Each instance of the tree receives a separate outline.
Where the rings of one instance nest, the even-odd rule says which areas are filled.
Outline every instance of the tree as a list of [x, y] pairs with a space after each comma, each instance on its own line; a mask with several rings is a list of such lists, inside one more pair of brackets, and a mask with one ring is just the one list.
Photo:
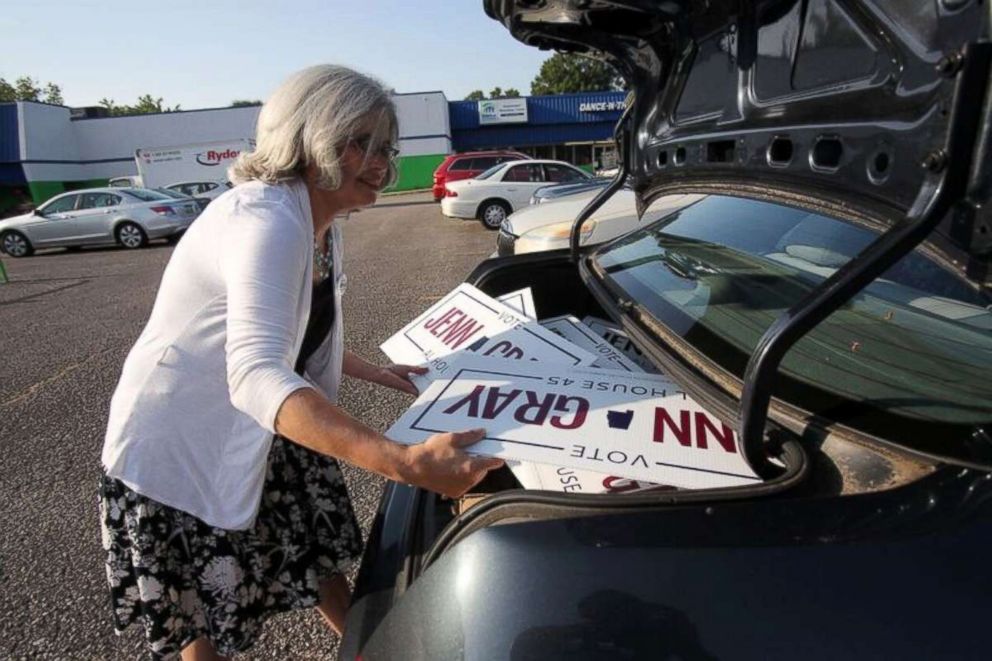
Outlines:
[[22, 76], [15, 81], [15, 92], [18, 101], [39, 101], [42, 90], [33, 79], [27, 76]]
[[538, 74], [531, 83], [531, 95], [544, 95], [607, 90], [616, 91], [624, 89], [624, 82], [613, 67], [599, 60], [572, 53], [556, 53], [543, 63]]
[[262, 100], [247, 100], [239, 99], [231, 101], [230, 107], [238, 107], [253, 106], [262, 105]]
[[50, 82], [46, 84], [44, 88], [40, 87], [40, 83], [27, 76], [22, 76], [15, 80], [13, 85], [0, 77], [0, 102], [21, 101], [43, 101], [47, 103], [62, 105], [63, 101], [61, 90], [58, 85]]
[[505, 90], [497, 86], [490, 91], [488, 96], [480, 90], [475, 90], [469, 93], [464, 100], [475, 101], [489, 99], [516, 98], [521, 96], [520, 92], [515, 88], [508, 88]]
[[56, 105], [64, 105], [64, 101], [62, 95], [60, 87], [54, 83], [48, 82], [45, 87], [45, 102]]
[[133, 106], [116, 104], [114, 100], [105, 97], [100, 100], [99, 104], [107, 108], [110, 114], [114, 116], [136, 114], [145, 114], [167, 112], [175, 112], [181, 109], [179, 105], [172, 107], [165, 106], [161, 97], [152, 97], [149, 93], [138, 97], [137, 103]]

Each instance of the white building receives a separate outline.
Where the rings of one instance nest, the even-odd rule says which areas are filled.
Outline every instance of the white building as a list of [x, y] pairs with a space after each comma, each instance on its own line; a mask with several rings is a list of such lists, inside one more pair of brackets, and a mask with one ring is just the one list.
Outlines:
[[[135, 153], [139, 149], [167, 147], [195, 143], [254, 138], [256, 119], [261, 106], [234, 107], [126, 116], [72, 118], [68, 107], [31, 102], [0, 103], [0, 211], [14, 203], [13, 188], [25, 189], [36, 204], [65, 190], [104, 185], [110, 177], [136, 174]], [[442, 91], [394, 95], [399, 117], [400, 137], [399, 180], [393, 190], [405, 190], [430, 187], [433, 170], [452, 149], [448, 104]]]

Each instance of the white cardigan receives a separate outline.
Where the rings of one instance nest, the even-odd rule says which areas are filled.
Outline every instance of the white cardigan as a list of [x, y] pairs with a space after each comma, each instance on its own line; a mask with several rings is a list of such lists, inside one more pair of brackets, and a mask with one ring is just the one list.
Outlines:
[[334, 328], [306, 364], [307, 381], [293, 371], [310, 313], [313, 270], [313, 229], [308, 192], [299, 180], [279, 185], [252, 182], [238, 186], [212, 202], [181, 239], [166, 268], [149, 321], [128, 356], [112, 400], [102, 460], [105, 471], [139, 493], [227, 530], [251, 528], [258, 510], [277, 411], [291, 392], [315, 384], [332, 402], [336, 401], [343, 359], [341, 244], [337, 223], [332, 224], [336, 289]]

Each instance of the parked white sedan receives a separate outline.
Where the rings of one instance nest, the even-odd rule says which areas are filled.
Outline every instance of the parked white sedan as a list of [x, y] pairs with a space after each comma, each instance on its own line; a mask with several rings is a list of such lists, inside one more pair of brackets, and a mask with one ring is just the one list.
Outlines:
[[[601, 190], [595, 189], [560, 198], [536, 205], [531, 205], [512, 214], [502, 223], [497, 239], [497, 255], [502, 256], [568, 248], [573, 221], [585, 207]], [[693, 194], [678, 194], [662, 196], [648, 207], [642, 219], [637, 218], [634, 194], [630, 189], [623, 188], [616, 193], [584, 223], [580, 237], [580, 245], [593, 245], [609, 241], [700, 200], [704, 196]]]
[[201, 211], [195, 200], [181, 201], [152, 190], [140, 188], [94, 188], [65, 193], [51, 199], [32, 212], [0, 221], [0, 250], [12, 257], [25, 257], [31, 255], [35, 248], [80, 246], [117, 243], [125, 248], [140, 248], [150, 240], [159, 238], [172, 239], [179, 238]]
[[173, 183], [163, 187], [169, 190], [196, 198], [211, 200], [215, 199], [232, 187], [231, 183], [227, 181], [187, 181]]
[[445, 184], [446, 193], [441, 202], [441, 210], [445, 216], [459, 218], [478, 218], [485, 228], [497, 230], [503, 221], [514, 211], [528, 206], [531, 197], [538, 189], [553, 183], [567, 183], [590, 179], [590, 174], [568, 163], [551, 160], [528, 160], [507, 162], [493, 167], [474, 178]]

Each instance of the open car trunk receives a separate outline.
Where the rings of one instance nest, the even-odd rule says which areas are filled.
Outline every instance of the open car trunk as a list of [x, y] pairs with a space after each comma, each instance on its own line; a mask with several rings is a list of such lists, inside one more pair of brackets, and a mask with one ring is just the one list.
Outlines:
[[[621, 165], [616, 180], [575, 219], [571, 260], [565, 251], [488, 260], [467, 281], [493, 297], [531, 286], [539, 318], [568, 314], [615, 319], [653, 362], [712, 415], [737, 427], [745, 456], [763, 481], [751, 487], [607, 494], [524, 491], [508, 469], [496, 472], [463, 498], [451, 501], [412, 487], [389, 485], [369, 541], [342, 655], [374, 658], [795, 658], [964, 657], [981, 655], [989, 582], [982, 552], [992, 540], [992, 444], [985, 424], [934, 449], [933, 438], [883, 438], [851, 429], [835, 408], [812, 422], [802, 406], [776, 407], [772, 389], [785, 354], [906, 255], [925, 250], [963, 282], [986, 290], [992, 282], [992, 228], [987, 201], [992, 188], [989, 6], [982, 2], [791, 0], [666, 1], [484, 0], [485, 11], [524, 44], [590, 55], [613, 64], [632, 91], [617, 133]], [[611, 292], [577, 244], [582, 222], [630, 176], [640, 211], [663, 194], [688, 192], [735, 195], [803, 208], [875, 227], [878, 236], [785, 309], [753, 346], [741, 374], [712, 368], [689, 341], [682, 345], [639, 303]], [[779, 261], [790, 265], [803, 256], [784, 252]]]
[[[453, 501], [414, 487], [389, 484], [368, 542], [369, 552], [359, 576], [340, 657], [345, 659], [568, 658], [563, 649], [609, 649], [612, 658], [718, 658], [729, 653], [738, 658], [770, 658], [807, 648], [811, 658], [877, 658], [880, 654], [969, 656], [974, 637], [967, 633], [985, 617], [987, 579], [976, 580], [963, 599], [950, 576], [921, 568], [938, 566], [983, 576], [984, 546], [992, 540], [992, 483], [981, 472], [946, 468], [836, 439], [819, 439], [785, 456], [786, 473], [757, 487], [584, 495], [523, 490], [508, 468], [495, 471], [468, 494]], [[564, 314], [610, 316], [591, 294], [564, 252], [495, 259], [483, 263], [467, 280], [488, 294], [499, 295], [530, 285], [540, 317]], [[927, 620], [927, 638], [906, 637], [900, 627], [876, 627], [878, 617], [902, 624], [920, 614], [919, 603], [950, 604]], [[954, 520], [961, 522], [955, 533], [965, 541], [947, 547], [932, 531]], [[775, 615], [741, 618], [758, 604], [774, 605]]]
[[[679, 504], [700, 504], [771, 498], [784, 494], [788, 497], [831, 496], [880, 491], [896, 488], [935, 471], [936, 465], [912, 456], [856, 442], [843, 434], [807, 426], [805, 436], [786, 440], [779, 448], [780, 474], [752, 486], [686, 490], [663, 486], [645, 491], [589, 494], [585, 493], [525, 490], [508, 467], [492, 472], [465, 496], [451, 500], [416, 489], [415, 537], [406, 540], [411, 546], [405, 578], [412, 581], [452, 547], [473, 532], [495, 525], [552, 519], [599, 516], [608, 513], [651, 511]], [[569, 314], [582, 318], [588, 315], [609, 319], [612, 315], [592, 294], [588, 283], [569, 258], [567, 250], [486, 260], [466, 280], [493, 297], [530, 286], [539, 319]], [[646, 342], [640, 346], [666, 373], [678, 366]], [[719, 409], [719, 398], [708, 398], [706, 389], [691, 392]], [[563, 483], [568, 483], [575, 470], [565, 467], [557, 469]], [[734, 410], [720, 411], [732, 422]]]

